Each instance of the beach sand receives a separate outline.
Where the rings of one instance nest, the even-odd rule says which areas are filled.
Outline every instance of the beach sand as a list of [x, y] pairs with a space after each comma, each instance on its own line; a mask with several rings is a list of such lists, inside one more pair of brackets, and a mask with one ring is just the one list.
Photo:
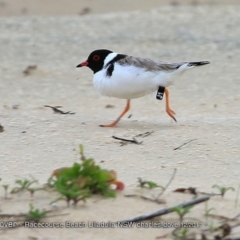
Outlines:
[[[63, 5], [55, 10], [53, 1], [40, 6], [38, 1], [12, 1], [1, 4], [0, 39], [0, 73], [0, 124], [5, 128], [0, 134], [0, 172], [1, 184], [10, 184], [10, 188], [15, 187], [14, 180], [33, 177], [39, 180], [39, 184], [45, 183], [53, 170], [60, 167], [69, 166], [79, 160], [78, 145], [84, 144], [86, 156], [92, 157], [104, 168], [117, 170], [118, 178], [126, 184], [125, 191], [118, 193], [117, 199], [92, 198], [85, 204], [79, 203], [78, 207], [65, 208], [65, 202], [56, 203], [57, 213], [69, 213], [69, 215], [46, 219], [50, 222], [59, 222], [118, 221], [181, 203], [192, 198], [190, 194], [172, 193], [174, 189], [182, 187], [196, 187], [199, 191], [212, 192], [212, 185], [217, 184], [237, 188], [240, 181], [240, 115], [239, 111], [240, 93], [240, 39], [239, 18], [240, 6], [233, 1], [229, 4], [208, 4], [175, 4], [164, 4], [160, 7], [157, 1], [149, 1], [130, 7], [102, 6], [108, 1], [79, 1], [79, 8], [74, 7], [78, 4], [74, 0], [72, 7]], [[109, 123], [119, 115], [125, 104], [125, 100], [101, 96], [92, 85], [92, 73], [88, 68], [76, 69], [76, 65], [85, 60], [91, 51], [100, 48], [106, 48], [117, 52], [171, 62], [209, 60], [211, 64], [188, 71], [169, 88], [171, 105], [177, 114], [177, 123], [170, 119], [165, 110], [165, 100], [157, 101], [154, 93], [142, 98], [133, 100], [130, 111], [115, 128], [100, 128], [99, 124]], [[14, 230], [0, 230], [0, 239], [153, 239], [174, 230], [170, 228], [85, 228], [63, 229], [18, 228]], [[49, 203], [56, 197], [43, 192], [37, 192], [33, 199], [27, 193], [11, 196], [10, 200], [3, 200], [3, 188], [1, 194], [0, 214], [27, 212], [31, 201], [38, 208], [52, 209]], [[173, 173], [177, 169], [176, 176], [161, 198], [165, 200], [166, 204], [158, 204], [136, 198], [125, 198], [124, 194], [139, 193], [137, 177], [153, 181], [163, 186], [167, 184]], [[234, 217], [239, 211], [239, 204], [235, 208], [236, 191], [227, 193], [225, 198], [214, 197], [207, 206], [216, 208], [216, 214]], [[136, 137], [138, 141], [143, 141], [142, 145], [130, 144], [122, 146], [112, 136], [130, 139], [137, 135], [148, 131], [154, 131], [148, 138]], [[62, 106], [62, 110], [75, 112], [74, 116], [55, 114], [43, 105]], [[202, 220], [204, 212], [204, 204], [200, 204], [188, 216]], [[177, 221], [177, 215], [173, 213], [162, 217], [159, 221]], [[26, 75], [22, 72], [30, 65], [37, 66]], [[90, 14], [79, 15], [83, 8], [90, 8]], [[175, 148], [192, 139], [196, 139], [176, 151]], [[147, 195], [151, 196], [151, 191], [144, 190]], [[28, 9], [24, 14], [20, 11], [24, 8]], [[105, 108], [110, 103], [114, 108]], [[155, 195], [161, 190], [154, 190]]]
[[204, 5], [220, 6], [227, 5], [239, 5], [240, 3], [238, 0], [171, 0], [147, 0], [133, 0], [131, 1], [125, 0], [118, 1], [106, 0], [43, 0], [0, 0], [0, 16], [32, 16], [39, 15], [44, 16], [48, 15], [52, 16], [71, 15], [96, 14], [106, 13], [113, 12], [122, 12], [139, 10], [146, 11], [156, 8], [170, 5], [174, 6], [193, 5], [191, 6]]

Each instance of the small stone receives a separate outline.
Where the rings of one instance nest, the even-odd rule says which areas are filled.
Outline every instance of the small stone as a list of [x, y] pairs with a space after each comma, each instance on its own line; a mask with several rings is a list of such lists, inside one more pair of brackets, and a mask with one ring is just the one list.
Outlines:
[[184, 164], [186, 162], [183, 161], [179, 161], [178, 164]]
[[109, 104], [108, 104], [104, 107], [107, 108], [114, 108], [116, 106]]
[[20, 105], [18, 104], [14, 104], [12, 107], [12, 109], [18, 109]]

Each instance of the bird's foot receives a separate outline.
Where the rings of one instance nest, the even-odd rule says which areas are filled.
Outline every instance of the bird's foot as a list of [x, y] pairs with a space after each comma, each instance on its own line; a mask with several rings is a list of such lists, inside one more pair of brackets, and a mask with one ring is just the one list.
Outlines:
[[109, 124], [101, 125], [98, 126], [103, 127], [115, 127], [117, 125], [118, 121], [115, 121]]
[[176, 115], [176, 114], [172, 109], [168, 108], [167, 107], [166, 111], [169, 116], [176, 122], [177, 122], [177, 121], [174, 115]]

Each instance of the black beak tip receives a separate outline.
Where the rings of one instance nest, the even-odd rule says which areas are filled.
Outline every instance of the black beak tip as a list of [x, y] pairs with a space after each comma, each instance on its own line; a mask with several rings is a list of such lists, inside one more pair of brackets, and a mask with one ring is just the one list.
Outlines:
[[76, 66], [76, 68], [82, 67], [80, 63], [79, 65]]

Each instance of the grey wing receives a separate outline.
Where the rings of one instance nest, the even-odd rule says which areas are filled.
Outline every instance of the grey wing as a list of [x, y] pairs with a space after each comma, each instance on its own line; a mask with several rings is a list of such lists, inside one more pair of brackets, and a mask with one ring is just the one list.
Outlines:
[[187, 62], [174, 63], [170, 63], [158, 61], [156, 61], [146, 58], [135, 57], [131, 56], [128, 56], [124, 58], [117, 61], [120, 65], [127, 65], [143, 68], [147, 71], [172, 71], [176, 70], [181, 66]]

